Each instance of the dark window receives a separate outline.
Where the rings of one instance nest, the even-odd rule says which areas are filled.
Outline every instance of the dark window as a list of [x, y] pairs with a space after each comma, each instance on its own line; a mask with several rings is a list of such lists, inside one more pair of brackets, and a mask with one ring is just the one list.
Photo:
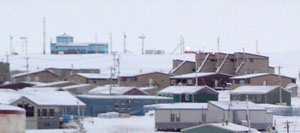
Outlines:
[[176, 122], [180, 122], [180, 114], [176, 114]]
[[49, 115], [50, 117], [54, 117], [54, 109], [50, 109], [49, 111]]
[[170, 119], [171, 122], [175, 122], [175, 114], [171, 114]]
[[137, 77], [133, 77], [133, 80], [136, 81], [137, 81]]
[[47, 109], [42, 109], [42, 116], [45, 117], [47, 116]]
[[23, 108], [23, 104], [18, 104], [17, 106], [21, 108]]
[[117, 104], [115, 104], [115, 109], [119, 109], [119, 105]]
[[255, 59], [251, 58], [249, 59], [251, 63], [255, 61], [253, 60]]
[[24, 108], [26, 112], [26, 117], [33, 117], [34, 115], [34, 107], [29, 104], [24, 104]]
[[127, 104], [127, 109], [131, 109], [131, 105], [129, 104]]
[[38, 109], [38, 117], [42, 116], [41, 115], [40, 109]]

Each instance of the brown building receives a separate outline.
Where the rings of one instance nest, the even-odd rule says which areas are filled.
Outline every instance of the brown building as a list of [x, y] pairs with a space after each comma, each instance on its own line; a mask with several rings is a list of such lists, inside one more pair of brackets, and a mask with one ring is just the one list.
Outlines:
[[[268, 73], [256, 73], [254, 74], [250, 74], [238, 76], [232, 77], [230, 79], [232, 83], [232, 88], [236, 88], [242, 85], [262, 85], [267, 86], [278, 85], [279, 83], [279, 75]], [[297, 79], [285, 76], [281, 76], [281, 85], [282, 87], [286, 87], [289, 83], [295, 83]]]
[[23, 73], [11, 76], [13, 77], [13, 82], [25, 82], [23, 81], [32, 82], [41, 82], [46, 83], [55, 82], [60, 80], [58, 75], [53, 72], [54, 71], [46, 70], [42, 70], [38, 71], [31, 72], [25, 73]]
[[166, 73], [160, 72], [149, 72], [147, 73], [134, 74], [128, 75], [121, 75], [119, 78], [120, 82], [120, 86], [130, 86], [143, 87], [152, 86], [156, 86], [160, 89], [158, 91], [161, 89], [168, 87], [170, 84], [170, 78], [169, 80], [170, 75]]
[[115, 76], [111, 78], [110, 75], [101, 74], [93, 73], [79, 73], [72, 75], [66, 78], [65, 80], [68, 81], [73, 82], [87, 84], [85, 83], [89, 84], [100, 85], [100, 86], [107, 85], [111, 83], [112, 84], [117, 84], [117, 80], [119, 80]]
[[195, 72], [195, 62], [191, 61], [189, 61], [176, 59], [174, 60], [173, 61], [173, 68], [170, 72], [170, 74], [179, 75], [191, 73]]
[[230, 83], [230, 79], [228, 78], [232, 77], [232, 75], [219, 73], [191, 73], [189, 74], [179, 75], [171, 77], [170, 78], [170, 85], [173, 86], [183, 85], [184, 86], [195, 86], [196, 82], [195, 77], [197, 77], [198, 85], [199, 86], [207, 86], [211, 87], [215, 89], [224, 89], [227, 87], [227, 83]]
[[224, 53], [197, 53], [196, 55], [197, 67], [197, 72], [210, 72], [225, 73], [233, 75], [241, 75], [255, 73], [274, 73], [274, 68], [269, 66], [269, 57], [260, 55], [253, 54], [247, 53], [237, 52], [232, 54]]

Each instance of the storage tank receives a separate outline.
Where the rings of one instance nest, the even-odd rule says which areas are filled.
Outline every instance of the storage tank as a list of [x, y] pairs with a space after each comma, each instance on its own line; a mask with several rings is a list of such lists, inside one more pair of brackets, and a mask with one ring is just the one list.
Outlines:
[[9, 105], [6, 105], [0, 104], [0, 133], [25, 133], [26, 127], [26, 121], [25, 110], [21, 108]]

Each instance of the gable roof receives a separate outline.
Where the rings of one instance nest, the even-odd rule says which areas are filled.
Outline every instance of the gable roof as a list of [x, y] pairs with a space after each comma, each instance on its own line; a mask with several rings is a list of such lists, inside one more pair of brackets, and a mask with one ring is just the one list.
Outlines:
[[[232, 123], [228, 123], [228, 125], [224, 123], [225, 124], [219, 123], [207, 123], [209, 124], [204, 124], [195, 126], [193, 127], [188, 128], [181, 130], [184, 132], [189, 130], [193, 130], [194, 129], [203, 127], [207, 126], [211, 126], [219, 128], [230, 131], [235, 132], [244, 132], [249, 131], [249, 128], [244, 126], [239, 125]], [[251, 128], [251, 132], [254, 133], [260, 133], [255, 129]]]
[[[106, 74], [92, 73], [78, 73], [74, 75], [78, 75], [88, 79], [110, 79], [111, 78], [110, 75]], [[112, 76], [112, 79], [117, 79], [117, 77], [116, 76]]]
[[[201, 72], [199, 73], [197, 73], [197, 77], [204, 77], [214, 75], [218, 75], [218, 74], [222, 75], [229, 76], [231, 77], [232, 75], [222, 73], [210, 72], [205, 73]], [[176, 79], [189, 78], [195, 78], [196, 77], [196, 73], [188, 73], [190, 74], [186, 74], [169, 77], [172, 79]]]
[[39, 70], [37, 71], [27, 72], [23, 73], [14, 75], [11, 77], [16, 78], [24, 76], [29, 75], [30, 75], [42, 72], [48, 72], [58, 77], [59, 77], [56, 73], [50, 70], [45, 70], [47, 69], [43, 70]]
[[112, 94], [113, 95], [122, 95], [127, 92], [131, 90], [136, 89], [136, 87], [130, 87], [116, 86], [112, 86], [111, 90], [110, 91], [110, 86], [108, 85], [104, 86], [97, 87], [89, 91], [88, 94], [93, 94], [108, 95]]
[[[246, 110], [247, 108], [247, 101], [209, 101], [209, 104], [212, 104], [224, 110]], [[251, 110], [265, 110], [265, 108], [259, 105], [252, 102], [248, 101], [248, 109]], [[230, 105], [230, 109], [229, 107]]]
[[[258, 77], [271, 75], [278, 76], [280, 75], [269, 73], [255, 73], [253, 74], [249, 74], [237, 76], [232, 77], [229, 79], [249, 79]], [[289, 78], [292, 79], [296, 79], [294, 78], [289, 77], [282, 75], [281, 75], [281, 77]]]
[[265, 94], [275, 89], [279, 88], [279, 86], [241, 86], [237, 88], [232, 91], [231, 94]]
[[171, 75], [169, 74], [164, 72], [156, 71], [150, 71], [152, 72], [147, 72], [133, 73], [128, 73], [124, 74], [126, 73], [120, 75], [119, 77], [132, 77], [146, 75], [150, 74], [157, 73], [165, 75]]
[[166, 88], [160, 91], [159, 90], [159, 94], [192, 94], [197, 92], [203, 89], [209, 89], [211, 90], [217, 94], [218, 94], [218, 92], [211, 88], [207, 86], [170, 86]]

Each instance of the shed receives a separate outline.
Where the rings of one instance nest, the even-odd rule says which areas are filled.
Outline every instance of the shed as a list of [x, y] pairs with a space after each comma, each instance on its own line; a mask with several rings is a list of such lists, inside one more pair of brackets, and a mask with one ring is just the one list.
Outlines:
[[174, 99], [174, 102], [200, 102], [217, 101], [218, 99], [218, 95], [219, 93], [210, 87], [206, 86], [170, 86], [158, 92], [160, 96], [165, 96], [170, 97]]
[[201, 124], [206, 123], [207, 103], [175, 103], [171, 104], [160, 104], [155, 110], [155, 126], [156, 130], [163, 131], [179, 131], [182, 129], [193, 126]]
[[280, 91], [281, 89], [282, 99], [282, 103], [280, 104], [291, 105], [291, 92], [281, 87], [277, 86], [240, 86], [231, 92], [231, 100], [238, 101], [246, 101], [246, 96], [248, 96], [248, 100], [253, 102], [256, 103], [262, 103], [275, 104], [279, 104], [280, 102]]
[[[181, 133], [249, 133], [249, 128], [245, 126], [238, 125], [233, 123], [207, 123], [209, 124], [205, 124], [192, 127], [188, 128], [182, 130]], [[252, 128], [250, 129], [251, 133], [258, 133], [260, 132], [255, 129]]]

